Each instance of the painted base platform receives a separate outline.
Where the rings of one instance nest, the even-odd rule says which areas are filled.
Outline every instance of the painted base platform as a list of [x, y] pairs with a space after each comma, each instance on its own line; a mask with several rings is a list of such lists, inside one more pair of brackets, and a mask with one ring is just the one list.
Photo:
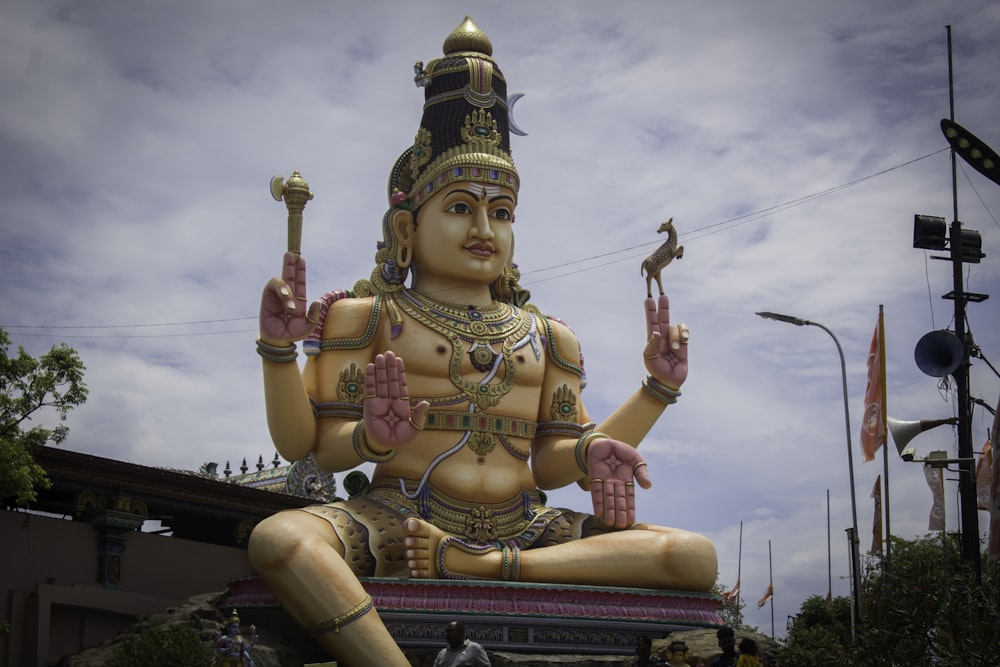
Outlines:
[[[451, 620], [461, 620], [467, 629], [467, 635], [488, 649], [524, 653], [631, 654], [639, 635], [661, 638], [672, 631], [724, 625], [718, 611], [721, 600], [717, 595], [644, 589], [477, 581], [428, 580], [365, 578], [360, 581], [372, 597], [374, 605], [393, 637], [402, 648], [442, 647], [444, 625]], [[280, 605], [259, 578], [239, 578], [230, 582], [225, 604], [238, 609], [257, 608], [276, 608]]]

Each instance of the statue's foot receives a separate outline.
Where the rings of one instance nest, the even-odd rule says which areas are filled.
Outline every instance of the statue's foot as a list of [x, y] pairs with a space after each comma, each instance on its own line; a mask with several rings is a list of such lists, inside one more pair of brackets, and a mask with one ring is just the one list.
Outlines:
[[494, 579], [500, 576], [500, 552], [494, 547], [470, 544], [443, 531], [433, 524], [412, 517], [407, 519], [404, 524], [408, 534], [405, 541], [408, 564], [413, 578], [480, 579]]

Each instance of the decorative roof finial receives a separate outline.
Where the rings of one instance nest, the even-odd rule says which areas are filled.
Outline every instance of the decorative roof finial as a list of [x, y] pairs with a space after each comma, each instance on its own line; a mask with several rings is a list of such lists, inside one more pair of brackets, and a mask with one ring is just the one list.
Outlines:
[[447, 56], [463, 52], [475, 52], [491, 56], [493, 52], [492, 44], [488, 36], [479, 29], [468, 15], [463, 21], [446, 39], [443, 45], [443, 53]]

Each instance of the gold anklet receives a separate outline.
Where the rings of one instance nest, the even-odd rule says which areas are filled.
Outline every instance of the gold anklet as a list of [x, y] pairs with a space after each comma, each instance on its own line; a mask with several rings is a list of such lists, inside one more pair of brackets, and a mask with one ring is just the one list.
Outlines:
[[373, 609], [373, 603], [370, 595], [366, 595], [364, 599], [357, 605], [343, 614], [334, 618], [316, 625], [305, 628], [304, 631], [311, 636], [318, 636], [332, 632], [337, 633], [342, 628], [358, 620]]

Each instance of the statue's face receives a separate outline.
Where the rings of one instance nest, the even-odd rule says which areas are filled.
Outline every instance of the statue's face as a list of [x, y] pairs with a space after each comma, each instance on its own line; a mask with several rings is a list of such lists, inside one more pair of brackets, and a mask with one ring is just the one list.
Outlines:
[[[413, 242], [413, 261], [419, 281], [431, 280], [442, 285], [489, 284], [500, 276], [509, 259], [513, 243], [512, 225], [514, 213], [514, 196], [510, 189], [498, 186], [475, 183], [455, 183], [436, 194], [422, 205], [417, 213], [417, 225]], [[447, 299], [447, 294], [438, 294], [438, 298]]]

